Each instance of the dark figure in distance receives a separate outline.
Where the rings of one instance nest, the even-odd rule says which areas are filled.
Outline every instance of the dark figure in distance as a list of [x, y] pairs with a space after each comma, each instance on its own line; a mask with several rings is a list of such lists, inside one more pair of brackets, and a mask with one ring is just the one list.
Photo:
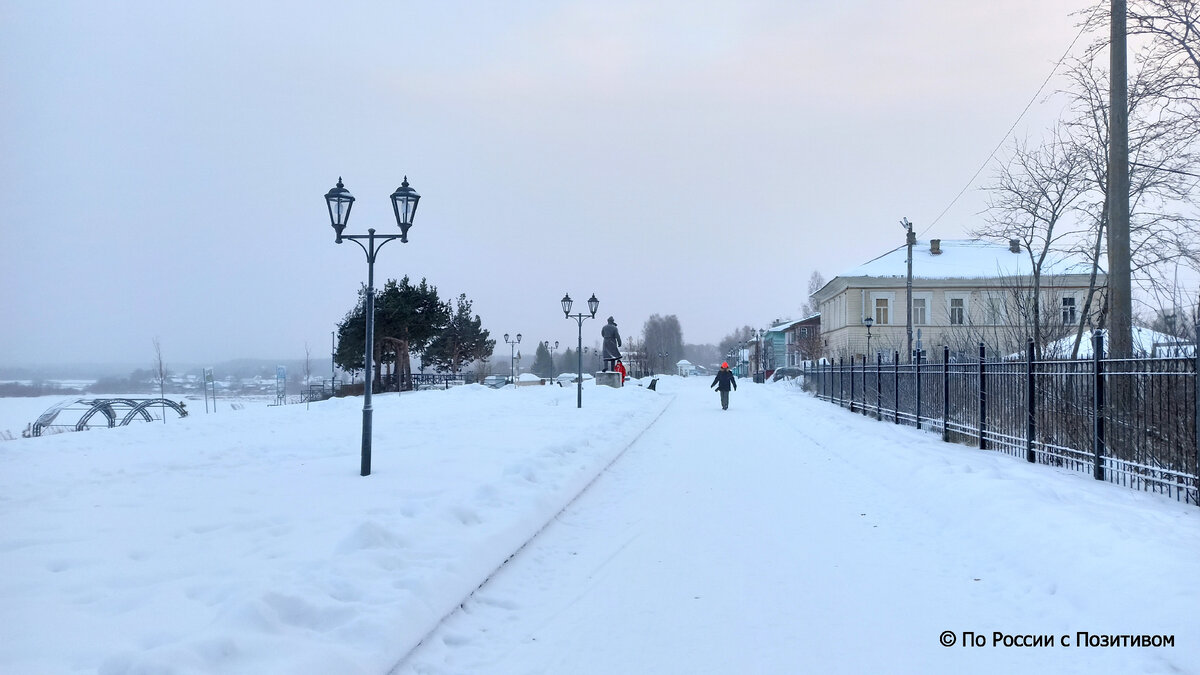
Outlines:
[[737, 385], [733, 374], [729, 367], [727, 362], [723, 362], [710, 388], [715, 386], [720, 395], [720, 399], [723, 410], [727, 410], [729, 403], [729, 395], [731, 388], [736, 391]]

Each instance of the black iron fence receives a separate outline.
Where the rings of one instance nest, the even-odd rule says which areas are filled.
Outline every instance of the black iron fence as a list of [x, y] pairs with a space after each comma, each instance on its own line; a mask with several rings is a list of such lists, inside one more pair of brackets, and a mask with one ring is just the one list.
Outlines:
[[1140, 490], [1158, 492], [1187, 503], [1200, 505], [1200, 437], [1196, 434], [1200, 415], [1200, 355], [1184, 358], [1103, 359], [1103, 335], [1097, 332], [1093, 340], [1093, 358], [1076, 360], [1035, 360], [1032, 342], [1023, 360], [987, 360], [981, 344], [978, 359], [952, 360], [948, 349], [943, 349], [942, 361], [902, 364], [896, 352], [886, 361], [881, 353], [873, 363], [866, 360], [812, 365], [805, 369], [804, 387], [820, 398], [886, 422], [911, 425], [940, 433], [944, 441], [963, 443], [1016, 456], [1032, 462], [1090, 473], [1096, 478]]

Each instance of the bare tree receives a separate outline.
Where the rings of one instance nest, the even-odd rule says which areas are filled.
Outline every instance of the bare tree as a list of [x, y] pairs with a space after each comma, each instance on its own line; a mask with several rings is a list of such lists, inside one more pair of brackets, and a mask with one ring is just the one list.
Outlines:
[[[1172, 98], [1178, 90], [1178, 68], [1168, 60], [1153, 56], [1154, 44], [1144, 46], [1136, 60], [1139, 66], [1129, 86], [1130, 204], [1131, 269], [1139, 289], [1157, 296], [1173, 296], [1171, 268], [1181, 264], [1200, 269], [1197, 243], [1200, 239], [1200, 226], [1193, 214], [1197, 187], [1196, 117], [1193, 111]], [[1107, 208], [1108, 80], [1103, 54], [1091, 50], [1069, 69], [1071, 112], [1066, 122], [1087, 165], [1090, 188], [1081, 205], [1081, 212], [1087, 213], [1090, 233], [1078, 242], [1075, 248], [1093, 260], [1093, 285], [1106, 253]], [[1090, 292], [1082, 314], [1090, 317], [1092, 296]], [[1082, 338], [1082, 324], [1076, 337], [1074, 355]]]
[[825, 280], [819, 271], [814, 270], [809, 277], [808, 286], [808, 293], [801, 308], [801, 318], [806, 318], [811, 316], [817, 312], [816, 306], [813, 304], [811, 296], [822, 288], [825, 284]]
[[304, 385], [304, 397], [306, 404], [306, 411], [309, 407], [311, 370], [311, 352], [307, 341], [304, 346], [305, 356]]
[[[163, 358], [160, 339], [156, 336], [152, 340], [155, 354], [155, 359], [153, 364], [155, 376], [160, 388], [160, 399], [165, 399], [165, 381], [167, 374], [167, 369]], [[161, 415], [164, 423], [166, 422], [165, 403], [161, 405], [162, 409]]]
[[975, 235], [983, 237], [1018, 241], [1030, 260], [1031, 274], [1027, 303], [1020, 303], [1022, 323], [1031, 329], [1039, 360], [1044, 342], [1041, 301], [1042, 277], [1048, 262], [1052, 263], [1076, 233], [1072, 217], [1076, 203], [1088, 189], [1084, 157], [1064, 126], [1055, 127], [1047, 141], [1031, 149], [1026, 142], [1015, 142], [1010, 160], [1001, 167], [994, 181], [985, 188], [989, 191], [987, 226], [977, 229]]

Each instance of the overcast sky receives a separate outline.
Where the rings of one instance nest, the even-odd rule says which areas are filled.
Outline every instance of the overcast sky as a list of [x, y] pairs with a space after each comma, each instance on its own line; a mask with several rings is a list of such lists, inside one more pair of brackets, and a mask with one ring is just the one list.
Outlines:
[[[898, 219], [910, 218], [924, 237], [960, 238], [977, 223], [984, 196], [974, 187], [931, 229], [927, 230], [999, 142], [1072, 40], [1085, 0], [815, 2], [802, 0], [542, 2], [185, 3], [0, 0], [0, 178], [7, 196], [0, 249], [0, 366], [65, 362], [150, 362], [157, 335], [168, 363], [211, 363], [233, 357], [288, 358], [328, 354], [331, 330], [353, 304], [368, 267], [358, 246], [335, 244], [322, 197], [341, 175], [357, 200], [348, 232], [396, 231], [388, 197], [405, 175], [423, 198], [407, 244], [391, 243], [379, 255], [375, 278], [426, 277], [446, 299], [465, 292], [490, 331], [574, 345], [577, 327], [558, 308], [564, 291], [581, 302], [595, 292], [601, 320], [584, 323], [585, 345], [597, 341], [603, 317], [614, 315], [625, 336], [636, 335], [650, 314], [678, 315], [687, 343], [715, 342], [738, 326], [798, 316], [813, 269], [829, 278], [904, 242]], [[1036, 104], [1016, 133], [1037, 138], [1063, 106], [1054, 98]]]

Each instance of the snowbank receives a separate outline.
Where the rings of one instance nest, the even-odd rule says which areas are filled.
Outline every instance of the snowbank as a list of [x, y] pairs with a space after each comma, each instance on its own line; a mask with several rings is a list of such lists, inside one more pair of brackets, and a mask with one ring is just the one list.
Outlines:
[[583, 410], [575, 409], [575, 390], [553, 387], [494, 390], [472, 384], [447, 390], [375, 396], [373, 476], [359, 477], [361, 399], [335, 399], [310, 406], [265, 407], [215, 415], [194, 414], [183, 420], [11, 441], [0, 445], [0, 673], [59, 673], [372, 673], [384, 673], [615, 458], [659, 414], [671, 398], [642, 389], [585, 388]]

